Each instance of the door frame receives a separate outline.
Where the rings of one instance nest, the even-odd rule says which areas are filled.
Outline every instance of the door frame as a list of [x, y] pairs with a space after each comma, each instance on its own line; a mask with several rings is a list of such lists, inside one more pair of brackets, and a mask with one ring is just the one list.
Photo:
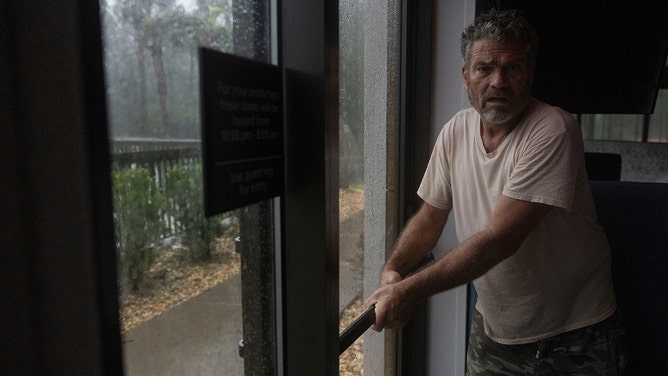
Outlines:
[[282, 279], [283, 313], [283, 370], [286, 375], [338, 375], [338, 367], [338, 192], [338, 0], [279, 0], [280, 15], [279, 20], [279, 63], [284, 69], [285, 101], [285, 192], [282, 205], [283, 225]]

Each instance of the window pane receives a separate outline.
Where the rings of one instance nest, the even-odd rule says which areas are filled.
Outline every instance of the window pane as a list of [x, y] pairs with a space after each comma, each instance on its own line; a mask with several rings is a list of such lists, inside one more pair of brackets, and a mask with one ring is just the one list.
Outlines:
[[206, 374], [244, 375], [244, 361], [239, 355], [239, 343], [243, 336], [242, 325], [240, 259], [235, 240], [240, 235], [239, 212], [230, 212], [208, 219], [203, 214], [202, 173], [200, 144], [198, 46], [202, 45], [230, 53], [233, 46], [232, 0], [101, 0], [103, 18], [107, 96], [110, 121], [115, 225], [125, 366], [128, 375]]
[[[344, 0], [339, 3], [340, 21], [339, 99], [340, 103], [339, 117], [340, 121], [339, 127], [340, 169], [339, 177], [340, 187], [339, 205], [340, 219], [339, 227], [340, 235], [340, 290], [339, 295], [340, 325], [343, 329], [364, 311], [363, 295], [364, 245], [364, 136], [364, 14], [363, 3], [355, 0]], [[362, 373], [363, 361], [363, 339], [359, 338], [346, 352], [341, 355], [339, 362], [341, 375], [357, 375]]]
[[586, 114], [581, 116], [580, 120], [583, 131], [583, 138], [591, 140], [604, 140], [627, 141], [642, 141], [643, 123], [643, 115], [621, 115], [599, 114]]
[[[375, 290], [386, 252], [394, 241], [397, 226], [398, 190], [398, 156], [399, 92], [400, 34], [401, 16], [399, 2], [371, 2], [359, 0], [339, 1], [340, 17], [339, 100], [340, 176], [340, 323], [342, 327], [364, 310], [364, 298]], [[360, 374], [363, 368], [367, 374], [386, 374], [394, 362], [392, 351], [395, 339], [392, 333], [384, 332], [379, 335], [364, 336], [351, 346], [340, 358], [341, 374]]]
[[659, 90], [659, 91], [654, 113], [650, 117], [650, 122], [648, 140], [650, 142], [657, 142], [668, 143], [668, 89]]

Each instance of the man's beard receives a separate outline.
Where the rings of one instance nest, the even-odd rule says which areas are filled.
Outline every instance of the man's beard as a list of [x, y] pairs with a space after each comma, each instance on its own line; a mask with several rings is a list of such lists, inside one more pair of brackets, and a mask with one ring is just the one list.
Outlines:
[[[471, 89], [467, 89], [468, 96], [471, 103], [481, 116], [487, 123], [501, 125], [505, 124], [517, 118], [522, 114], [528, 103], [530, 98], [530, 93], [523, 93], [519, 96], [514, 96], [512, 92], [502, 89], [491, 90], [486, 93], [480, 99]], [[503, 98], [508, 100], [509, 107], [496, 106], [492, 108], [486, 108], [485, 103], [492, 98]]]
[[483, 108], [478, 111], [483, 119], [488, 123], [493, 124], [504, 124], [511, 121], [515, 117], [514, 111], [510, 110], [511, 111], [502, 111], [504, 110], [499, 111], [498, 109], [494, 110], [488, 110]]

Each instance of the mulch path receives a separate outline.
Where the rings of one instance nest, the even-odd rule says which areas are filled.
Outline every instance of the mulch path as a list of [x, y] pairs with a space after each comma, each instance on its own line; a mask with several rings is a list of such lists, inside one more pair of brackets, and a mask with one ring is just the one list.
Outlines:
[[157, 256], [156, 260], [147, 274], [141, 288], [137, 292], [123, 292], [120, 299], [121, 333], [125, 332], [185, 301], [194, 297], [222, 282], [238, 274], [240, 270], [240, 255], [234, 252], [234, 240], [230, 237], [219, 238], [210, 261], [206, 263], [194, 264], [185, 259], [186, 252], [178, 248], [167, 247], [161, 250]]

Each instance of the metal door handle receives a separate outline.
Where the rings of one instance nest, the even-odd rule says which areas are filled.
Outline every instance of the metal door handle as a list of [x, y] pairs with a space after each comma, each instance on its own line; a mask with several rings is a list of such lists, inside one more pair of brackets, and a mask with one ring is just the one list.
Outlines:
[[341, 354], [361, 336], [375, 321], [375, 304], [367, 308], [352, 324], [351, 324], [339, 334], [339, 355]]
[[[339, 356], [351, 345], [370, 327], [375, 323], [375, 304], [367, 308], [367, 309], [352, 323], [339, 334]], [[435, 259], [431, 252], [425, 256], [422, 261], [411, 270], [407, 275], [408, 276], [421, 270], [428, 265]]]

